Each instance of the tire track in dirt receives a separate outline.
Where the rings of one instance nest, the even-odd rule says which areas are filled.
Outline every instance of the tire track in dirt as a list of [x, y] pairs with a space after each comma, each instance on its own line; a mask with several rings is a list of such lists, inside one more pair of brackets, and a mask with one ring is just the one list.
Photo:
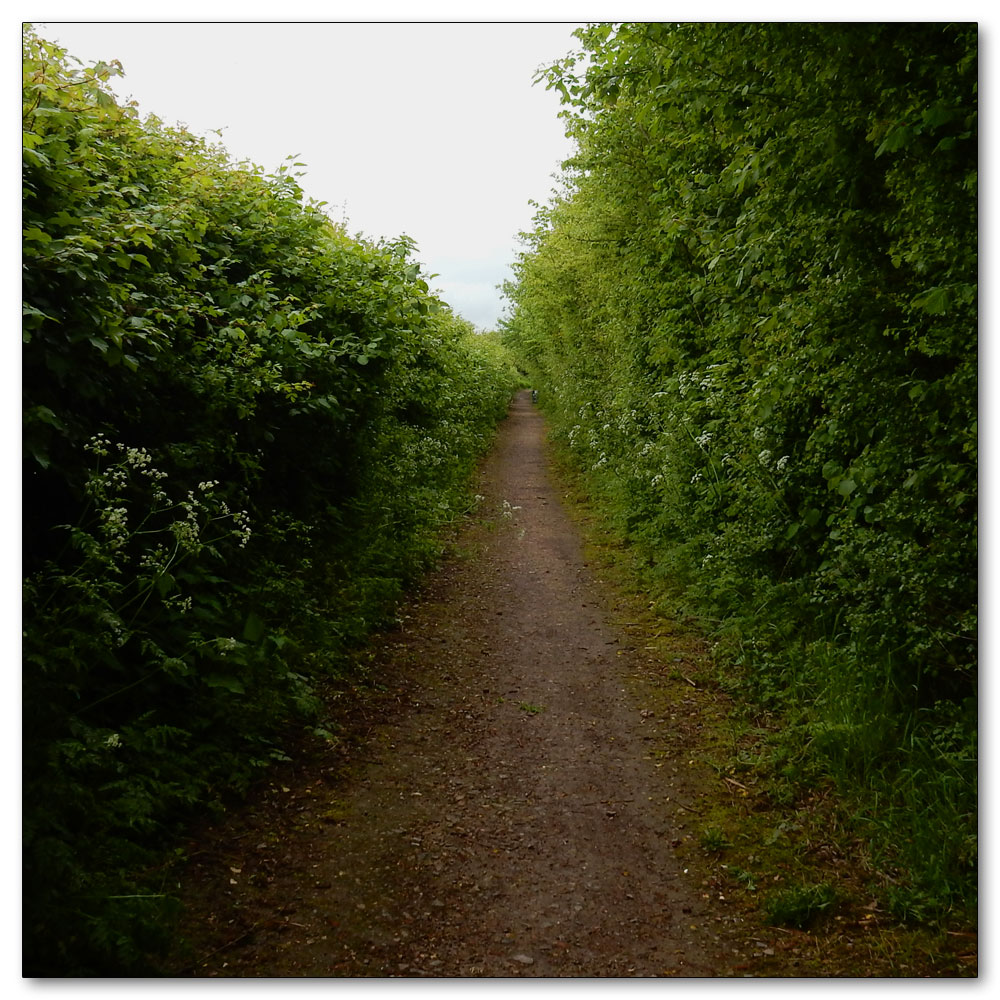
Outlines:
[[547, 472], [541, 417], [523, 392], [517, 398], [481, 471], [479, 509], [453, 557], [403, 611], [402, 626], [378, 639], [374, 670], [390, 684], [407, 677], [391, 713], [370, 728], [348, 776], [326, 781], [315, 770], [300, 772], [296, 786], [273, 794], [299, 802], [296, 822], [278, 839], [255, 827], [245, 834], [239, 855], [215, 858], [224, 874], [201, 937], [219, 944], [189, 971], [198, 976], [495, 976], [740, 976], [748, 965], [739, 918], [684, 869], [676, 853], [699, 790], [684, 759], [653, 762], [650, 748], [659, 728], [670, 724], [644, 708], [635, 680], [641, 656], [611, 620], [573, 525]]

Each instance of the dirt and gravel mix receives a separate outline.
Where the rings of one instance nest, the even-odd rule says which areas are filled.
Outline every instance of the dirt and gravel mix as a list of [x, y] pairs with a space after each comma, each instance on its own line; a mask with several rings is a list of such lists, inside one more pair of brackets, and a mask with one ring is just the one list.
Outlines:
[[720, 709], [700, 696], [697, 657], [681, 641], [665, 650], [639, 631], [597, 566], [587, 563], [580, 535], [548, 470], [542, 419], [527, 393], [520, 393], [480, 473], [478, 505], [453, 545], [453, 554], [400, 612], [400, 627], [376, 638], [366, 668], [382, 690], [356, 701], [348, 689], [340, 693], [352, 736], [339, 747], [307, 750], [272, 775], [242, 809], [194, 839], [181, 891], [189, 907], [183, 928], [188, 951], [172, 957], [177, 975], [248, 977], [605, 977], [871, 974], [872, 957], [840, 933], [832, 966], [829, 948], [807, 933], [766, 927], [695, 847], [706, 796], [733, 793], [695, 754], [702, 714]]

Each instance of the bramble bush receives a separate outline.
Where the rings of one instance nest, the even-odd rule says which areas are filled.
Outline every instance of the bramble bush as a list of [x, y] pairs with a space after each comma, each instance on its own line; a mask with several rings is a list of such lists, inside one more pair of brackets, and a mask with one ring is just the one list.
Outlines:
[[784, 719], [786, 737], [838, 779], [855, 803], [900, 914], [928, 918], [949, 911], [976, 912], [977, 493], [977, 33], [971, 24], [641, 24], [591, 25], [577, 32], [582, 47], [541, 74], [562, 95], [568, 132], [577, 141], [560, 193], [538, 211], [507, 293], [512, 309], [502, 334], [535, 384], [560, 442], [620, 530], [646, 558], [652, 585], [682, 593], [716, 637], [722, 680], [754, 711]]
[[495, 335], [479, 334], [430, 292], [408, 238], [376, 243], [349, 236], [303, 195], [291, 165], [272, 175], [230, 159], [224, 149], [116, 103], [106, 84], [117, 64], [84, 67], [28, 28], [24, 35], [23, 145], [24, 451], [24, 929], [25, 975], [84, 975], [141, 973], [150, 954], [165, 943], [176, 902], [164, 884], [164, 862], [185, 822], [239, 794], [267, 764], [284, 758], [289, 727], [324, 727], [321, 685], [345, 670], [350, 648], [390, 618], [399, 593], [440, 555], [440, 529], [468, 508], [468, 477], [506, 409], [519, 377]]

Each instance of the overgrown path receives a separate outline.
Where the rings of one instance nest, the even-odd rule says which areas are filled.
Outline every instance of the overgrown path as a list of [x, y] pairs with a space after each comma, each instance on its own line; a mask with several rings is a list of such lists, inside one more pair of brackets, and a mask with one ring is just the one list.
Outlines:
[[802, 974], [809, 964], [799, 948], [778, 954], [725, 889], [686, 861], [706, 783], [718, 780], [693, 760], [687, 739], [698, 727], [695, 703], [656, 701], [656, 685], [693, 671], [679, 654], [665, 665], [618, 620], [598, 575], [585, 561], [578, 532], [547, 472], [541, 419], [524, 392], [516, 400], [481, 475], [481, 501], [452, 558], [405, 611], [400, 628], [380, 638], [370, 668], [389, 688], [346, 757], [318, 755], [290, 768], [195, 856], [191, 936], [196, 950], [187, 974], [243, 976], [723, 976], [755, 974]]

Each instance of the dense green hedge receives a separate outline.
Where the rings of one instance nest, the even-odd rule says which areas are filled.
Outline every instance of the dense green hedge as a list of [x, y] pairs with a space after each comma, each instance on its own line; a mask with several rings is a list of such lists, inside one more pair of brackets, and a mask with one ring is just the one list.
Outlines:
[[318, 687], [344, 667], [346, 650], [392, 615], [393, 601], [438, 553], [438, 529], [466, 509], [469, 472], [509, 402], [517, 377], [495, 336], [480, 335], [429, 292], [408, 240], [376, 244], [350, 238], [304, 197], [289, 169], [269, 177], [201, 140], [116, 104], [105, 83], [117, 66], [84, 67], [28, 30], [24, 47], [24, 638], [25, 970], [30, 975], [140, 970], [143, 954], [160, 942], [171, 900], [149, 867], [183, 820], [245, 788], [262, 767], [283, 756], [280, 736], [292, 722], [327, 735]]
[[974, 911], [976, 876], [977, 512], [977, 32], [974, 24], [625, 24], [591, 26], [578, 33], [582, 48], [547, 71], [577, 144], [562, 194], [540, 209], [508, 291], [513, 309], [503, 334], [541, 390], [557, 435], [650, 564], [650, 576], [680, 587], [716, 633], [727, 680], [752, 707], [780, 713], [794, 746], [781, 753], [826, 767], [860, 803], [872, 845], [895, 884], [890, 896], [900, 913], [920, 916], [951, 908]]

